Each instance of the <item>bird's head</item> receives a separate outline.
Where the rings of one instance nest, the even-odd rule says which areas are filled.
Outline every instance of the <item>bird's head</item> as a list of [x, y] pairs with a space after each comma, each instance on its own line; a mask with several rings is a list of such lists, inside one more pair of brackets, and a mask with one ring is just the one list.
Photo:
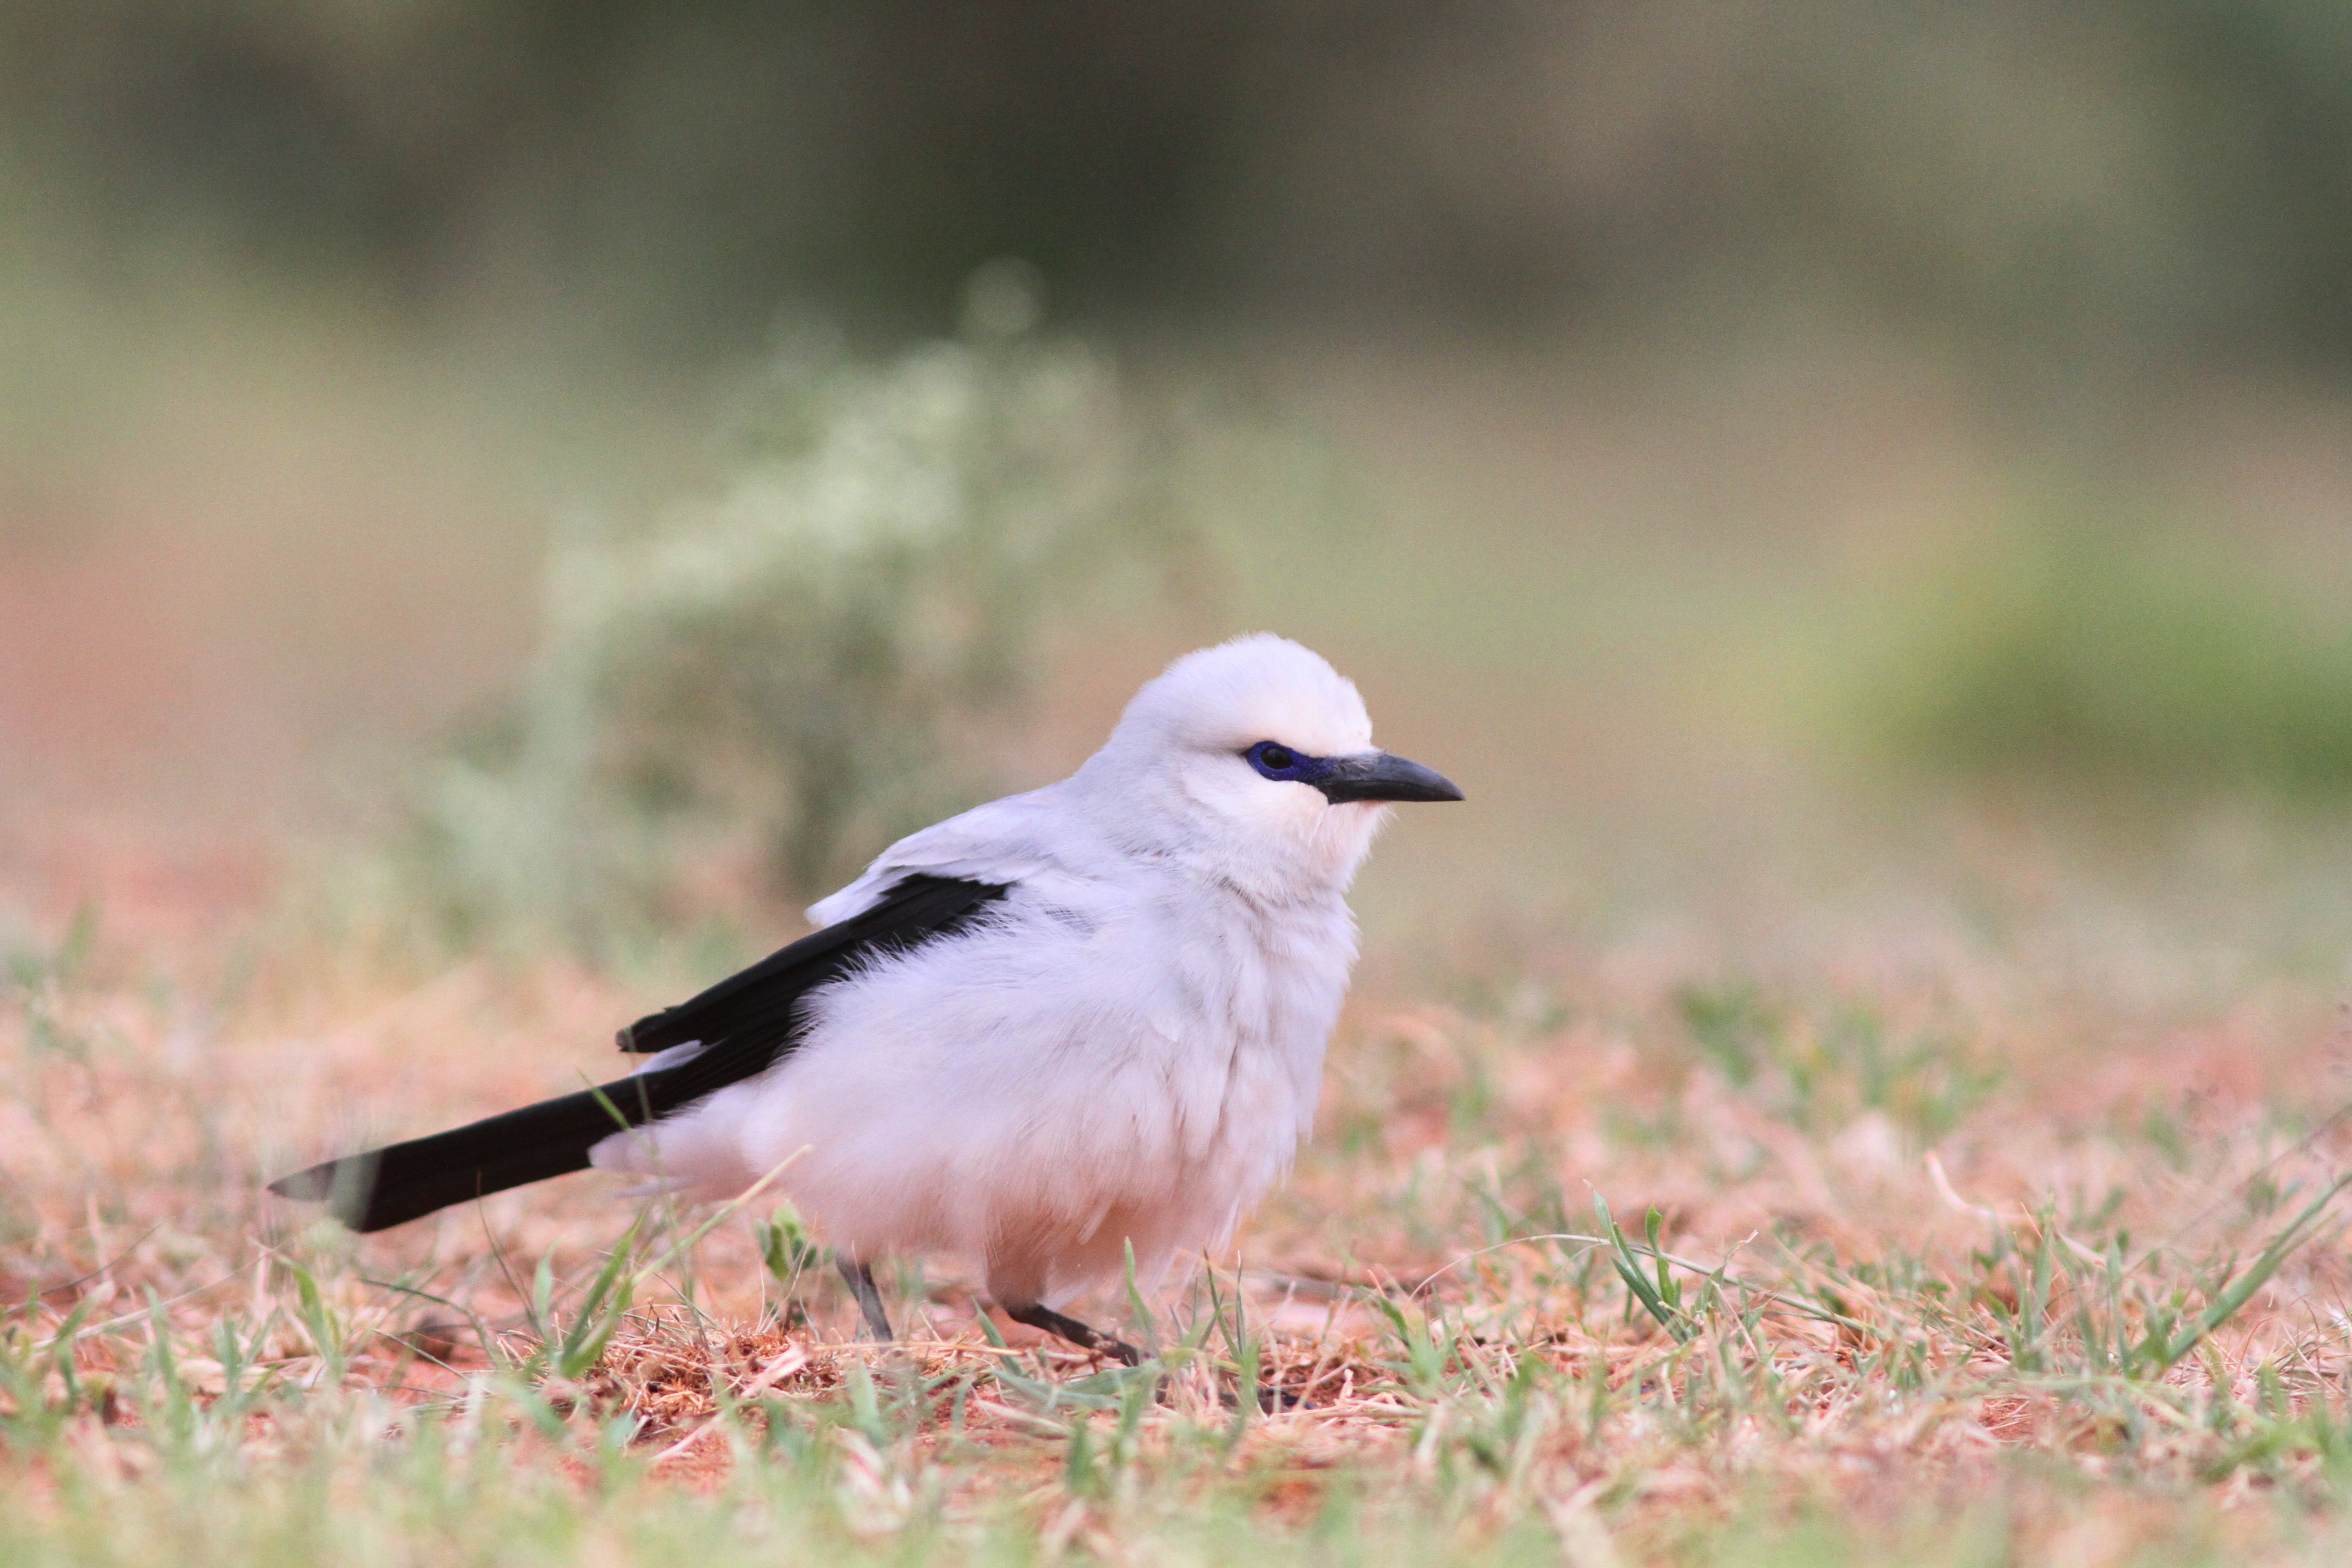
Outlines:
[[1385, 802], [1461, 801], [1462, 792], [1436, 772], [1374, 748], [1368, 711], [1355, 687], [1318, 655], [1296, 642], [1260, 633], [1184, 656], [1139, 690], [1089, 770], [1128, 798], [1155, 801], [1170, 826], [1194, 830], [1199, 847], [1265, 860], [1269, 870], [1314, 869], [1345, 884], [1385, 818]]

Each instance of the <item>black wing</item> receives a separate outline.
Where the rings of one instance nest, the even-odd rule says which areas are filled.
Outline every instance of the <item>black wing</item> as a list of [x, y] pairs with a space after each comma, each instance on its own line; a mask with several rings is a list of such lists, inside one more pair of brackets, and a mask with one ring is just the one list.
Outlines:
[[919, 875], [898, 882], [873, 909], [813, 933], [687, 1001], [628, 1026], [618, 1036], [623, 1050], [651, 1052], [697, 1041], [705, 1047], [686, 1060], [425, 1138], [323, 1163], [272, 1183], [269, 1190], [289, 1197], [333, 1201], [353, 1230], [377, 1231], [462, 1201], [587, 1167], [589, 1148], [624, 1125], [641, 1125], [761, 1071], [795, 1050], [806, 1030], [803, 1000], [810, 992], [856, 967], [966, 930], [1009, 889], [1003, 885]]

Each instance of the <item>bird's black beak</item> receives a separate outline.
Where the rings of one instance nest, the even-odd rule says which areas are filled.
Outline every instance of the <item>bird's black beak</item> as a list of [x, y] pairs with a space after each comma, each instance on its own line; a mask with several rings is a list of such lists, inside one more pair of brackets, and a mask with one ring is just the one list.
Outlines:
[[1441, 774], [1421, 764], [1385, 752], [1334, 759], [1330, 771], [1314, 783], [1331, 803], [1374, 801], [1427, 802], [1460, 801], [1465, 798], [1461, 790]]

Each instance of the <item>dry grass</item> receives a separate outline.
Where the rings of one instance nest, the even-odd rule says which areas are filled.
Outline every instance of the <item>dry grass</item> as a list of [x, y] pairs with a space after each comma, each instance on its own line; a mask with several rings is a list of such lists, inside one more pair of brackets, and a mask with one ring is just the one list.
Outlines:
[[1159, 1365], [1129, 1374], [983, 1317], [961, 1277], [908, 1271], [897, 1283], [901, 1346], [860, 1345], [833, 1279], [756, 1199], [737, 1213], [629, 1215], [581, 1177], [358, 1241], [259, 1194], [262, 1176], [368, 1131], [404, 1132], [577, 1084], [615, 1020], [656, 997], [552, 961], [409, 971], [358, 944], [246, 916], [157, 935], [129, 908], [96, 924], [47, 923], [19, 945], [0, 1032], [0, 1552], [22, 1562], [684, 1560], [1256, 1561], [1280, 1551], [1337, 1561], [2110, 1563], [2337, 1560], [2352, 1444], [2347, 1265], [2326, 1197], [2352, 1147], [2344, 1033], [2328, 987], [2278, 970], [2203, 1005], [2149, 1001], [2125, 938], [2103, 970], [2052, 973], [2045, 926], [1970, 937], [1937, 920], [1830, 935], [1747, 967], [1688, 941], [1623, 936], [1530, 956], [1499, 980], [1369, 984], [1337, 1047], [1318, 1141], [1239, 1249], [1130, 1327], [1163, 1348]]

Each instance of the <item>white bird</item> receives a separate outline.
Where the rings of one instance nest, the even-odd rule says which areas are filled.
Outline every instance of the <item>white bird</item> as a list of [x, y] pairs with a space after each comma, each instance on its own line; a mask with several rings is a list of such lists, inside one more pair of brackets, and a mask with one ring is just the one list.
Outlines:
[[622, 1030], [623, 1049], [657, 1054], [628, 1079], [424, 1139], [323, 1164], [272, 1184], [285, 1196], [334, 1199], [355, 1229], [378, 1230], [464, 1200], [593, 1164], [694, 1199], [722, 1199], [771, 1175], [826, 1237], [876, 1336], [891, 1337], [869, 1265], [887, 1254], [940, 1251], [972, 1258], [1008, 1317], [1130, 1362], [1137, 1352], [1057, 1310], [1123, 1271], [1130, 1247], [1141, 1283], [1156, 1284], [1175, 1259], [1223, 1246], [1246, 1210], [1284, 1173], [1311, 1122], [1325, 1054], [1357, 953], [1356, 928], [1344, 896], [1393, 801], [1461, 800], [1461, 791], [1430, 769], [1377, 751], [1358, 689], [1304, 646], [1260, 634], [1187, 655], [1139, 690], [1103, 748], [1065, 781], [975, 808], [898, 842], [852, 883], [808, 910], [820, 930], [688, 1001]]

